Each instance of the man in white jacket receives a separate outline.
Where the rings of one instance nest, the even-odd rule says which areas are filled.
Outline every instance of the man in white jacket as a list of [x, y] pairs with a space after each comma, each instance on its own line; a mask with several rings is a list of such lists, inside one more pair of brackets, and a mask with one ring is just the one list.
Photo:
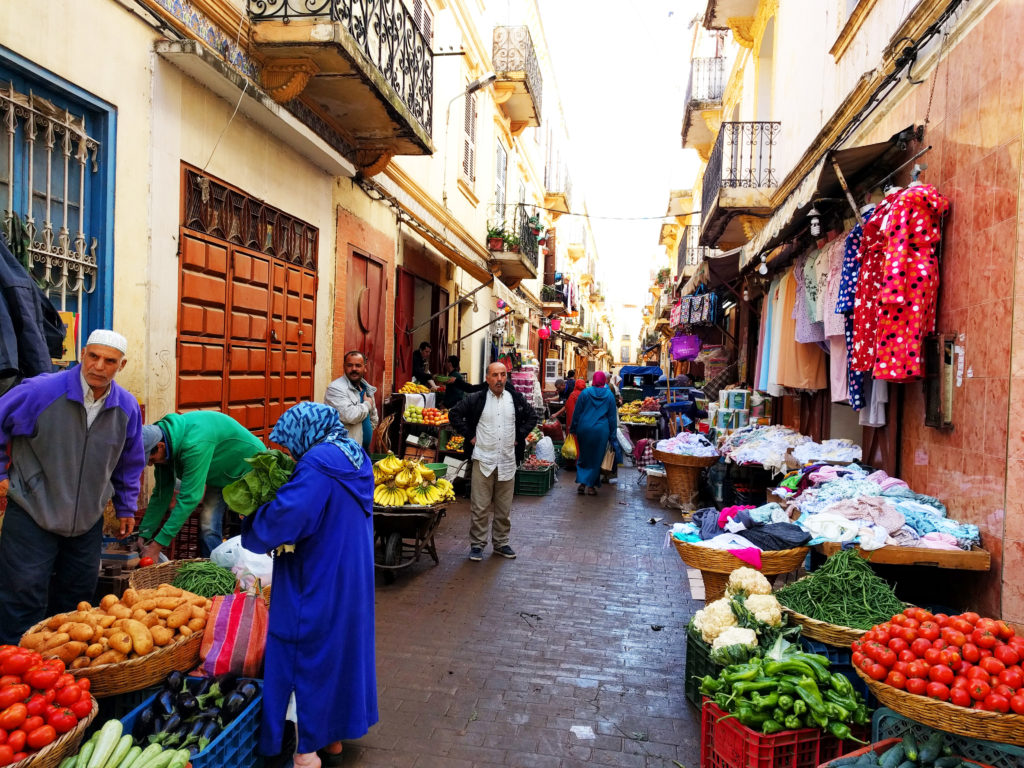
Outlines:
[[344, 359], [344, 375], [335, 380], [328, 386], [325, 397], [325, 403], [333, 407], [338, 411], [342, 422], [348, 431], [351, 438], [368, 450], [373, 431], [379, 420], [374, 398], [376, 388], [365, 381], [365, 358], [361, 352], [354, 350], [346, 353]]

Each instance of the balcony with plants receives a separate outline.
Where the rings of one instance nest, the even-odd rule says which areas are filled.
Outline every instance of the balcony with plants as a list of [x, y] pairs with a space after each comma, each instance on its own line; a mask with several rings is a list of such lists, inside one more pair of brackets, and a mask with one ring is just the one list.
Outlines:
[[502, 220], [488, 223], [486, 242], [489, 252], [489, 267], [507, 285], [511, 287], [517, 286], [522, 280], [536, 278], [538, 273], [540, 242], [543, 231], [537, 215], [528, 213], [524, 205], [517, 204], [510, 224]]
[[251, 41], [261, 62], [262, 86], [272, 98], [294, 110], [302, 110], [336, 128], [341, 135], [351, 139], [350, 157], [366, 176], [381, 172], [393, 155], [430, 155], [434, 149], [431, 139], [433, 83], [433, 59], [430, 40], [402, 0], [379, 0], [370, 4], [359, 0], [246, 0], [251, 27]]
[[492, 63], [497, 77], [493, 87], [494, 98], [499, 108], [510, 123], [510, 131], [517, 136], [527, 127], [536, 127], [541, 124], [542, 104], [542, 76], [534, 44], [528, 26], [498, 26], [493, 29]]

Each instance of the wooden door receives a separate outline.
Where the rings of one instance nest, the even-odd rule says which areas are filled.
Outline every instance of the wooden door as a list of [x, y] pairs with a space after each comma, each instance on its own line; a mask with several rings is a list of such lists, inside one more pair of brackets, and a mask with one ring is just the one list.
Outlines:
[[364, 354], [367, 367], [365, 379], [377, 389], [376, 402], [378, 408], [382, 406], [384, 375], [385, 347], [387, 335], [383, 332], [385, 323], [386, 277], [383, 264], [367, 255], [351, 250], [349, 257], [349, 267], [345, 331], [345, 351], [358, 350]]
[[394, 376], [394, 386], [396, 390], [412, 379], [412, 357], [413, 349], [411, 332], [414, 320], [415, 292], [415, 277], [408, 271], [398, 267], [396, 285]]
[[447, 291], [435, 285], [432, 292], [432, 303], [431, 314], [436, 316], [431, 322], [431, 346], [432, 350], [431, 371], [437, 373], [446, 370], [442, 362], [448, 357], [448, 329], [449, 323], [448, 312], [438, 313], [449, 304], [449, 295]]

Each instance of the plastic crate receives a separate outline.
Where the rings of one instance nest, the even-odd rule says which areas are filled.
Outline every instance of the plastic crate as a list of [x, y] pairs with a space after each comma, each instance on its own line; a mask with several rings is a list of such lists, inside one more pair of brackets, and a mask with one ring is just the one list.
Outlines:
[[[263, 757], [257, 753], [257, 735], [260, 724], [262, 709], [262, 680], [255, 680], [260, 689], [259, 694], [203, 751], [191, 759], [191, 768], [262, 768], [264, 764]], [[131, 732], [136, 719], [146, 707], [150, 706], [155, 699], [155, 695], [151, 695], [121, 720], [125, 732]], [[200, 678], [189, 678], [189, 685], [199, 686]]]
[[858, 745], [852, 741], [848, 749], [846, 743], [816, 728], [789, 730], [767, 735], [743, 726], [736, 718], [722, 719], [728, 715], [710, 700], [705, 700], [702, 707], [701, 768], [815, 768], [842, 755]]
[[684, 674], [684, 692], [687, 699], [690, 703], [699, 708], [701, 704], [702, 696], [700, 692], [701, 681], [705, 675], [717, 676], [724, 667], [711, 661], [711, 646], [703, 640], [698, 631], [691, 624], [687, 631], [687, 641]]
[[199, 541], [200, 535], [199, 512], [197, 509], [185, 522], [177, 535], [172, 541], [169, 555], [169, 559], [187, 559], [199, 557]]
[[[954, 734], [945, 733], [946, 741], [952, 749], [954, 753], [994, 768], [1020, 768], [1024, 763], [1024, 748], [1016, 746], [971, 738]], [[908, 719], [888, 708], [879, 708], [873, 716], [871, 740], [876, 742], [891, 738], [901, 737], [910, 730], [920, 744], [924, 741], [936, 730]]]
[[543, 496], [552, 488], [554, 480], [554, 465], [542, 470], [527, 470], [521, 469], [517, 470], [515, 478], [514, 495]]
[[853, 688], [863, 696], [868, 707], [873, 709], [878, 706], [877, 700], [871, 693], [863, 679], [856, 673], [852, 661], [852, 653], [850, 649], [832, 646], [802, 637], [800, 642], [804, 650], [810, 653], [818, 654], [827, 657], [830, 663], [830, 671], [838, 672], [846, 677], [851, 681]]
[[[886, 752], [902, 740], [898, 738], [893, 738], [870, 744], [861, 748], [845, 754], [844, 757], [852, 757], [866, 754], [871, 751], [875, 752], [880, 756]], [[991, 766], [972, 760], [967, 759], [967, 764], [972, 765], [976, 765], [982, 768], [992, 768]], [[829, 768], [831, 761], [828, 761], [818, 768]]]
[[564, 467], [565, 461], [561, 455], [561, 451], [564, 441], [558, 442], [553, 441], [553, 445], [555, 454], [556, 464], [559, 467]]

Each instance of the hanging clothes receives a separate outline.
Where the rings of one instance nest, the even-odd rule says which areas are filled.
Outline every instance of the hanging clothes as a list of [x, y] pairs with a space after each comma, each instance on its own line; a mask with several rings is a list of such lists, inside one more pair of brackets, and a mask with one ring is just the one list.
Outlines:
[[825, 389], [826, 384], [824, 352], [816, 343], [801, 343], [796, 340], [796, 330], [797, 274], [798, 266], [789, 270], [783, 281], [785, 300], [782, 309], [780, 354], [778, 380], [780, 386], [796, 389], [811, 390]]
[[873, 375], [876, 379], [904, 382], [921, 378], [921, 347], [924, 336], [934, 330], [936, 304], [939, 285], [938, 243], [941, 237], [941, 221], [949, 211], [950, 201], [930, 185], [921, 184], [907, 188], [894, 202], [882, 224], [882, 232], [886, 238], [879, 304]]
[[783, 316], [787, 281], [784, 275], [776, 278], [772, 284], [773, 289], [771, 295], [772, 305], [772, 318], [771, 337], [769, 345], [768, 373], [765, 389], [771, 396], [776, 397], [784, 394], [784, 389], [779, 383], [779, 374], [780, 352], [782, 337]]
[[860, 268], [856, 286], [853, 316], [853, 348], [850, 355], [850, 370], [864, 372], [871, 371], [874, 365], [876, 336], [880, 301], [880, 295], [887, 241], [883, 224], [893, 204], [903, 190], [891, 193], [878, 204], [870, 218], [864, 223], [859, 252]]
[[831, 397], [831, 402], [846, 402], [848, 398], [848, 358], [845, 334], [845, 318], [837, 310], [845, 247], [845, 238], [840, 237], [832, 241], [825, 250], [821, 262], [827, 265], [824, 297], [822, 303], [824, 333], [829, 346], [829, 366]]
[[758, 342], [754, 373], [752, 380], [754, 389], [759, 389], [759, 384], [761, 377], [766, 326], [768, 314], [767, 309], [767, 299], [763, 303], [758, 325]]
[[824, 340], [823, 327], [812, 322], [813, 307], [817, 302], [817, 281], [814, 270], [813, 259], [816, 254], [812, 252], [798, 257], [793, 268], [793, 275], [796, 295], [793, 311], [795, 323], [795, 338], [798, 343], [812, 343]]
[[[856, 289], [858, 282], [861, 263], [860, 254], [860, 247], [863, 237], [863, 223], [858, 223], [851, 230], [844, 242], [844, 256], [838, 297], [835, 312], [844, 315], [844, 329], [847, 350], [848, 392], [848, 399], [854, 411], [860, 411], [865, 405], [863, 386], [863, 373], [852, 369], [849, 364], [849, 358], [852, 354], [854, 340], [853, 333], [853, 313], [856, 301]], [[863, 222], [868, 221], [875, 211], [874, 207], [867, 207], [862, 210]]]
[[886, 426], [887, 415], [886, 408], [888, 401], [888, 381], [865, 377], [865, 386], [867, 402], [867, 407], [860, 411], [859, 424], [866, 427], [879, 428]]

